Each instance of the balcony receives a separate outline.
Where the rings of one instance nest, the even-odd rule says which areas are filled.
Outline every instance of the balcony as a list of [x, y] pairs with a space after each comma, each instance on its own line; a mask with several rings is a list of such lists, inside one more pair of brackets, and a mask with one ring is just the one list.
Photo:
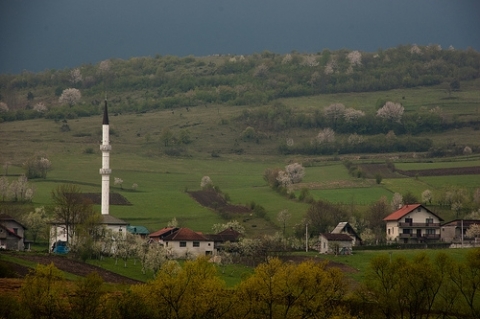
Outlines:
[[399, 227], [404, 227], [402, 228], [409, 227], [426, 228], [430, 227], [434, 228], [435, 227], [440, 227], [440, 223], [422, 223], [414, 222], [410, 223], [400, 222], [398, 224]]
[[414, 239], [412, 238], [420, 239], [435, 240], [439, 240], [440, 238], [440, 234], [424, 234], [420, 235], [414, 234], [399, 234], [399, 238], [404, 239]]

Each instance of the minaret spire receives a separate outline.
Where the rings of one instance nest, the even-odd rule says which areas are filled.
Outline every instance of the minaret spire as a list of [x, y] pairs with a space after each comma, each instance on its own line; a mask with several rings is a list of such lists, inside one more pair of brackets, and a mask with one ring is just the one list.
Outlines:
[[111, 169], [109, 167], [109, 154], [111, 149], [111, 145], [109, 143], [109, 122], [108, 115], [107, 100], [105, 96], [105, 102], [103, 118], [102, 133], [102, 144], [100, 145], [100, 149], [102, 152], [102, 168], [100, 168], [99, 172], [102, 176], [102, 194], [101, 211], [102, 215], [109, 215], [109, 190]]

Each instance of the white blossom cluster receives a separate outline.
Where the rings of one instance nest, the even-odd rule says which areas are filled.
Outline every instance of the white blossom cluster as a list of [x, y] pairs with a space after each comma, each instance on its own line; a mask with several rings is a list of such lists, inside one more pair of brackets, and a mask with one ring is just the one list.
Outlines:
[[318, 144], [329, 143], [333, 143], [335, 140], [335, 132], [330, 128], [325, 128], [317, 134], [315, 140]]
[[58, 101], [62, 104], [67, 104], [71, 107], [75, 105], [79, 102], [81, 98], [81, 91], [75, 88], [68, 88], [63, 91]]
[[388, 101], [384, 106], [377, 111], [377, 116], [387, 120], [390, 120], [396, 122], [400, 122], [404, 112], [404, 108], [401, 104]]

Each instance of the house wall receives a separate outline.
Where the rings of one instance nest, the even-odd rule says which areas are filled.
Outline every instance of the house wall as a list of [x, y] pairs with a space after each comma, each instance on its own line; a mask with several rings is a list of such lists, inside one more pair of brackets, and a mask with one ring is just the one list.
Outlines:
[[[51, 250], [52, 248], [54, 243], [58, 241], [67, 241], [67, 237], [66, 232], [64, 225], [59, 224], [55, 224], [50, 226], [50, 231], [49, 246]], [[120, 232], [125, 236], [126, 236], [127, 230], [126, 231], [126, 226], [122, 225], [104, 225], [106, 228], [112, 230], [112, 232]], [[72, 241], [71, 237], [70, 239], [69, 237], [70, 241]]]
[[[214, 245], [214, 241], [199, 241], [199, 247], [193, 247], [194, 241], [166, 241], [164, 246], [171, 249], [173, 255], [177, 258], [181, 258], [191, 254], [195, 256], [215, 255]], [[181, 247], [180, 244], [181, 242], [185, 242], [185, 247]]]
[[334, 253], [333, 249], [337, 244], [339, 248], [341, 250], [343, 249], [341, 248], [346, 248], [351, 249], [353, 245], [351, 241], [330, 241], [324, 237], [320, 235], [319, 252], [322, 254]]
[[5, 247], [5, 249], [16, 250], [23, 250], [24, 246], [25, 230], [22, 225], [17, 222], [13, 220], [2, 220], [1, 222], [3, 226], [12, 230], [16, 233], [16, 234], [22, 238], [20, 238], [10, 235], [4, 230], [4, 238], [3, 242]]
[[[435, 239], [435, 236], [440, 237], [440, 220], [434, 215], [430, 213], [422, 207], [418, 207], [413, 211], [396, 221], [386, 221], [386, 235], [387, 241], [396, 241], [407, 240], [407, 242], [417, 241], [417, 230], [419, 230], [421, 236], [429, 236]], [[411, 238], [401, 238], [409, 236], [403, 235], [404, 229], [410, 229], [412, 233]], [[412, 226], [406, 225], [401, 225], [401, 223], [405, 223], [408, 218], [412, 219]], [[435, 226], [427, 226], [426, 223], [427, 218], [432, 219], [432, 223], [437, 225]], [[433, 233], [426, 233], [431, 232]]]

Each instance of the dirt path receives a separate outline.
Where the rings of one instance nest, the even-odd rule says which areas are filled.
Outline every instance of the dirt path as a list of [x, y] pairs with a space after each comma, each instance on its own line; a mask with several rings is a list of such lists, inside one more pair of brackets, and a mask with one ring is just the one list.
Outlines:
[[[41, 254], [43, 255], [35, 254], [15, 254], [14, 257], [46, 265], [52, 263], [59, 269], [61, 270], [75, 275], [84, 277], [93, 272], [95, 272], [102, 277], [105, 282], [121, 284], [137, 284], [141, 282], [115, 273], [104, 269], [100, 267], [81, 262], [64, 256]], [[30, 270], [30, 268], [13, 263], [8, 263], [14, 272], [18, 274], [18, 277], [24, 277]]]

